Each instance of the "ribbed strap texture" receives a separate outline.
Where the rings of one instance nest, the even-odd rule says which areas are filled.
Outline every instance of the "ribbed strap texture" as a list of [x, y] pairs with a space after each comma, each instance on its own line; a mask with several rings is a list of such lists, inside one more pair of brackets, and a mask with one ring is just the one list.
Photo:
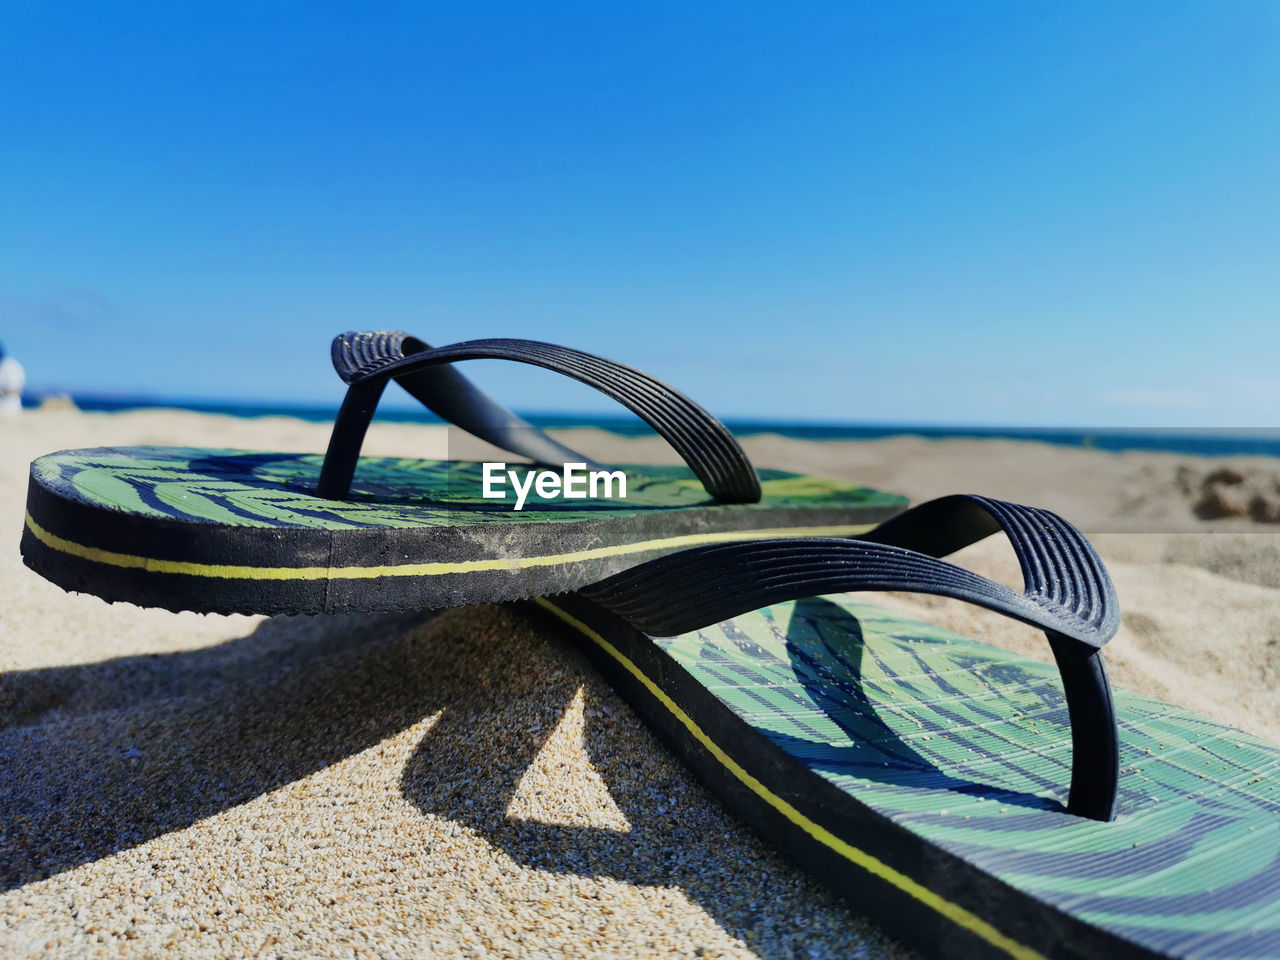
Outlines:
[[388, 365], [407, 356], [430, 349], [427, 343], [402, 331], [350, 331], [335, 337], [331, 345], [331, 356], [334, 368], [344, 382], [349, 384]]
[[[975, 496], [960, 495], [929, 502], [891, 519], [859, 539], [781, 539], [703, 546], [653, 560], [581, 590], [590, 599], [610, 609], [651, 635], [671, 636], [693, 630], [772, 603], [828, 593], [877, 590], [927, 593], [968, 601], [1098, 649], [1115, 634], [1120, 618], [1112, 581], [1091, 545], [1076, 529], [1051, 512]], [[1023, 570], [1026, 587], [1024, 594], [937, 558], [932, 550], [921, 548], [932, 520], [940, 531], [933, 544], [950, 552], [1000, 529], [1007, 533]], [[958, 532], [957, 517], [970, 537]]]
[[[1074, 742], [1069, 812], [1105, 821], [1113, 817], [1118, 785], [1118, 735], [1109, 682], [1099, 650], [1119, 629], [1118, 601], [1108, 573], [1092, 547], [1076, 529], [1051, 512], [963, 494], [931, 501], [893, 518], [858, 539], [777, 539], [704, 546], [652, 560], [579, 591], [584, 597], [608, 609], [650, 636], [676, 636], [776, 603], [832, 593], [860, 591], [906, 591], [951, 597], [989, 609], [1045, 630], [1062, 676]], [[937, 558], [997, 531], [1006, 532], [1022, 567], [1026, 591], [1021, 593]]]
[[1119, 605], [1111, 579], [1095, 549], [1075, 527], [1051, 511], [974, 495], [953, 495], [924, 503], [887, 521], [861, 538], [868, 542], [900, 547], [933, 557], [942, 557], [997, 532], [1005, 533], [1021, 566], [1024, 583], [1023, 600], [1035, 604], [1052, 622], [1029, 621], [1099, 648], [1114, 636], [1120, 624]]
[[[407, 392], [448, 423], [500, 448], [540, 464], [558, 467], [565, 463], [576, 462], [597, 466], [590, 458], [557, 441], [484, 393], [452, 365], [438, 365], [398, 376], [396, 380]], [[332, 362], [340, 377], [349, 384], [377, 372], [389, 364], [431, 349], [426, 342], [400, 331], [346, 332], [335, 338], [331, 347]]]
[[758, 476], [734, 437], [723, 424], [683, 394], [654, 377], [637, 369], [577, 350], [534, 341], [507, 339], [479, 340], [405, 353], [423, 342], [401, 333], [386, 332], [367, 335], [345, 334], [334, 343], [334, 365], [352, 389], [369, 388], [393, 378], [405, 384], [412, 376], [441, 365], [476, 359], [504, 359], [539, 366], [575, 378], [622, 403], [652, 426], [680, 455], [712, 496], [724, 503], [755, 503], [762, 497]]

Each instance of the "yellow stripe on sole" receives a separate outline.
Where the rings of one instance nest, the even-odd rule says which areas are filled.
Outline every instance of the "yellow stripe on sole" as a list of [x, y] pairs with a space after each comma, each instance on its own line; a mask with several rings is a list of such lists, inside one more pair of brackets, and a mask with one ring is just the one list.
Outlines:
[[253, 566], [209, 564], [155, 558], [109, 551], [77, 543], [52, 533], [38, 524], [28, 512], [25, 525], [41, 543], [53, 550], [82, 559], [111, 566], [144, 570], [154, 573], [177, 574], [223, 579], [282, 580], [374, 579], [388, 577], [419, 577], [485, 571], [517, 571], [528, 568], [573, 563], [587, 560], [620, 556], [661, 549], [675, 549], [712, 543], [774, 538], [852, 536], [872, 530], [876, 524], [812, 526], [689, 534], [543, 556], [365, 566], [257, 567]]
[[595, 643], [632, 675], [658, 700], [729, 773], [794, 824], [822, 844], [868, 872], [896, 887], [1016, 960], [1047, 960], [1042, 954], [1012, 939], [989, 923], [862, 850], [849, 844], [806, 816], [751, 775], [721, 748], [659, 687], [630, 660], [595, 630], [544, 598], [534, 601]]

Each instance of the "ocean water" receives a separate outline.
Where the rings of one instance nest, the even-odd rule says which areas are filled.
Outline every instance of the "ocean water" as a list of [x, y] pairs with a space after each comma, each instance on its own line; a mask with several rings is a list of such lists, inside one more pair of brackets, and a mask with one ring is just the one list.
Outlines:
[[[1280, 457], [1280, 429], [1218, 429], [955, 426], [944, 425], [795, 423], [728, 419], [725, 424], [739, 437], [767, 432], [804, 440], [861, 440], [910, 435], [932, 438], [1011, 439], [1114, 451], [1137, 450], [1170, 452], [1202, 456], [1264, 455]], [[315, 422], [332, 421], [337, 406], [270, 403], [247, 404], [156, 398], [127, 398], [74, 395], [72, 399], [81, 410], [112, 412], [133, 409], [173, 408], [241, 417], [288, 416]], [[639, 418], [589, 415], [522, 413], [528, 421], [541, 428], [596, 428], [624, 435], [641, 435], [651, 431]], [[378, 409], [378, 419], [395, 422], [438, 423], [443, 422], [426, 410]], [[24, 404], [37, 405], [41, 398], [24, 398]]]

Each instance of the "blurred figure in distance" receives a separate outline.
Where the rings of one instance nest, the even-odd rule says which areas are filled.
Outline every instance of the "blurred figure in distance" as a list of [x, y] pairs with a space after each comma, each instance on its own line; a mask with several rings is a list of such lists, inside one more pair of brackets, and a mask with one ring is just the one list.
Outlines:
[[12, 357], [7, 355], [2, 344], [0, 344], [0, 415], [12, 415], [21, 412], [21, 397], [25, 381], [25, 373], [20, 363]]

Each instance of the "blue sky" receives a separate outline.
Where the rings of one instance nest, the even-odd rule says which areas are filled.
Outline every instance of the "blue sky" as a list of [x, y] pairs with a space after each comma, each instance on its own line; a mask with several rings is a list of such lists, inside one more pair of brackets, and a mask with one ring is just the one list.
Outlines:
[[[1280, 404], [1280, 7], [1269, 3], [921, 4], [596, 3], [340, 5], [273, 4], [4, 4], [0, 26], [0, 338], [26, 366], [32, 386], [203, 397], [337, 401], [342, 391], [327, 364], [327, 340], [341, 329], [402, 328], [439, 344], [482, 336], [520, 336], [566, 343], [650, 369], [724, 416], [847, 421], [1069, 425], [1276, 426]], [[466, 371], [517, 409], [608, 411], [608, 401], [548, 373], [483, 362]]]

